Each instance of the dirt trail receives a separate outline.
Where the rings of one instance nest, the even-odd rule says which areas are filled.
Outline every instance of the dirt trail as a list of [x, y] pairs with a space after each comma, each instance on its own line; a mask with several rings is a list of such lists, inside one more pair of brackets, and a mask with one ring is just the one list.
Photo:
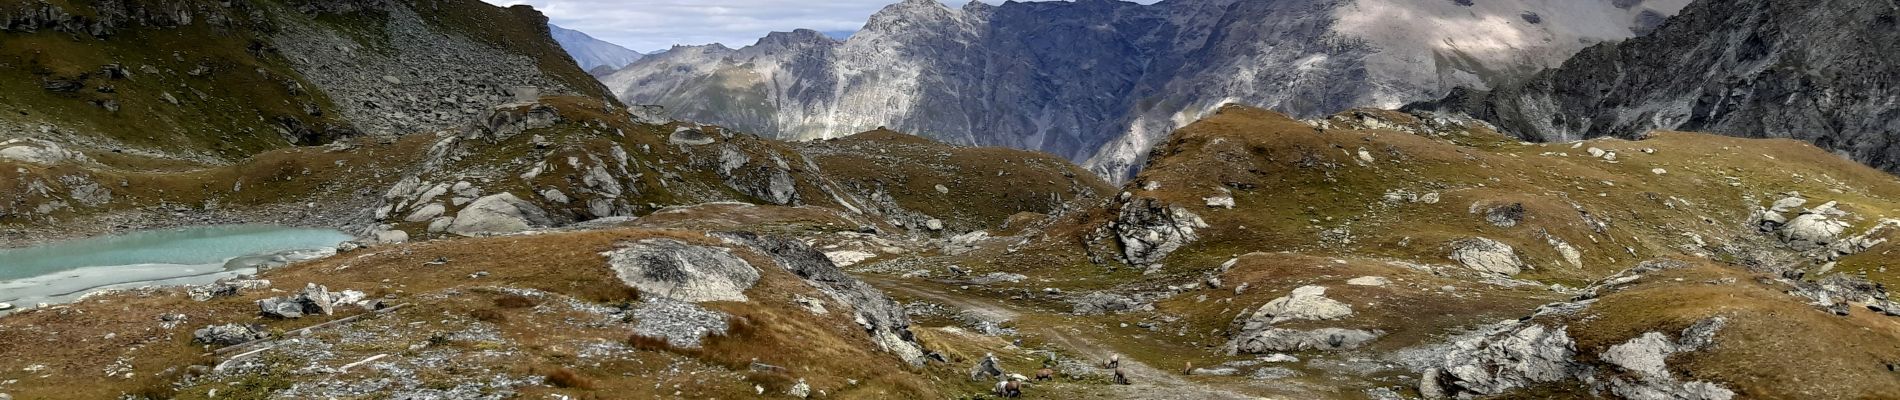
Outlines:
[[[1176, 374], [1155, 368], [1125, 356], [1121, 361], [1121, 368], [1130, 381], [1130, 385], [1109, 385], [1106, 392], [1116, 398], [1163, 399], [1258, 399], [1262, 398], [1207, 384], [1186, 379]], [[904, 296], [923, 299], [964, 310], [988, 321], [1003, 321], [1012, 320], [1026, 312], [1015, 307], [987, 299], [943, 290], [927, 285], [920, 285], [888, 277], [867, 275], [860, 278], [880, 289]], [[1051, 326], [1019, 327], [1019, 333], [1040, 336], [1052, 343], [1092, 360], [1106, 360], [1119, 352], [1090, 338], [1073, 328]]]

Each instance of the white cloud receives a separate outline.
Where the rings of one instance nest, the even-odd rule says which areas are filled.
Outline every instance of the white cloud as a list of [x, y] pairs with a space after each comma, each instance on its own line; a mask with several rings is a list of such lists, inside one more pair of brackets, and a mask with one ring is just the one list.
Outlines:
[[[502, 6], [527, 4], [548, 15], [552, 23], [642, 52], [665, 49], [677, 44], [723, 43], [734, 48], [751, 44], [767, 33], [802, 28], [828, 32], [858, 30], [872, 13], [898, 0], [484, 0]], [[995, 4], [1001, 0], [984, 0]], [[1156, 0], [1141, 0], [1143, 4]]]

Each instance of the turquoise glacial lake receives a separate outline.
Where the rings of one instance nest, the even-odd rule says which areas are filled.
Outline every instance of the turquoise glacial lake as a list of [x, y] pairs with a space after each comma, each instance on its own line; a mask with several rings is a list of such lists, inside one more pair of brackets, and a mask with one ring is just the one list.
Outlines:
[[322, 257], [334, 254], [334, 246], [353, 237], [334, 230], [296, 228], [258, 225], [231, 225], [155, 230], [53, 243], [18, 249], [0, 249], [0, 302], [24, 308], [41, 303], [64, 303], [90, 292], [153, 285], [191, 285], [208, 283], [227, 277], [256, 272], [256, 266]]

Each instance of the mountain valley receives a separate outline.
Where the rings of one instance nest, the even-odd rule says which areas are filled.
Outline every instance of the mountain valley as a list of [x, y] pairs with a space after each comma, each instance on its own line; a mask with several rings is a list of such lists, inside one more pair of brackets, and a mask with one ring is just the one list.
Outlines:
[[[15, 112], [0, 113], [0, 271], [49, 243], [211, 226], [292, 228], [349, 239], [332, 245], [229, 259], [203, 282], [85, 288], [68, 302], [18, 303], [0, 279], [0, 399], [1001, 398], [1288, 399], [1627, 398], [1631, 399], [1892, 398], [1900, 385], [1900, 307], [1887, 290], [1900, 281], [1900, 181], [1884, 161], [1880, 74], [1811, 76], [1826, 101], [1776, 91], [1786, 69], [1762, 67], [1714, 112], [1680, 121], [1653, 114], [1708, 95], [1728, 66], [1695, 64], [1710, 75], [1605, 73], [1657, 68], [1659, 49], [1694, 48], [1679, 59], [1886, 68], [1866, 48], [1800, 55], [1821, 21], [1892, 22], [1881, 4], [1814, 0], [1811, 9], [1764, 1], [1166, 1], [1151, 5], [1099, 0], [948, 5], [912, 0], [887, 7], [847, 40], [808, 30], [773, 34], [747, 48], [680, 46], [595, 79], [538, 10], [462, 0], [133, 0], [90, 2], [0, 1], [0, 102]], [[1771, 98], [1820, 107], [1812, 115], [1773, 107]]]

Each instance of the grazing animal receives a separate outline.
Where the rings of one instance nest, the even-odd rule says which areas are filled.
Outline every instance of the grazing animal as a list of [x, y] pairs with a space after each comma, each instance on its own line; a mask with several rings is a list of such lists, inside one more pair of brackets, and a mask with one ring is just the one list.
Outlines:
[[1044, 368], [1037, 371], [1035, 375], [1035, 380], [1040, 381], [1048, 381], [1052, 380], [1055, 373], [1054, 369]]
[[1131, 384], [1129, 380], [1122, 370], [1118, 368], [1113, 369], [1113, 381], [1115, 384], [1126, 385]]
[[1005, 398], [1011, 398], [1020, 397], [1022, 393], [1022, 382], [1012, 379], [1007, 379], [998, 382], [994, 390], [994, 394]]
[[1111, 369], [1115, 369], [1119, 368], [1120, 360], [1120, 354], [1116, 354], [1111, 356], [1109, 360], [1104, 364], [1107, 368]]

